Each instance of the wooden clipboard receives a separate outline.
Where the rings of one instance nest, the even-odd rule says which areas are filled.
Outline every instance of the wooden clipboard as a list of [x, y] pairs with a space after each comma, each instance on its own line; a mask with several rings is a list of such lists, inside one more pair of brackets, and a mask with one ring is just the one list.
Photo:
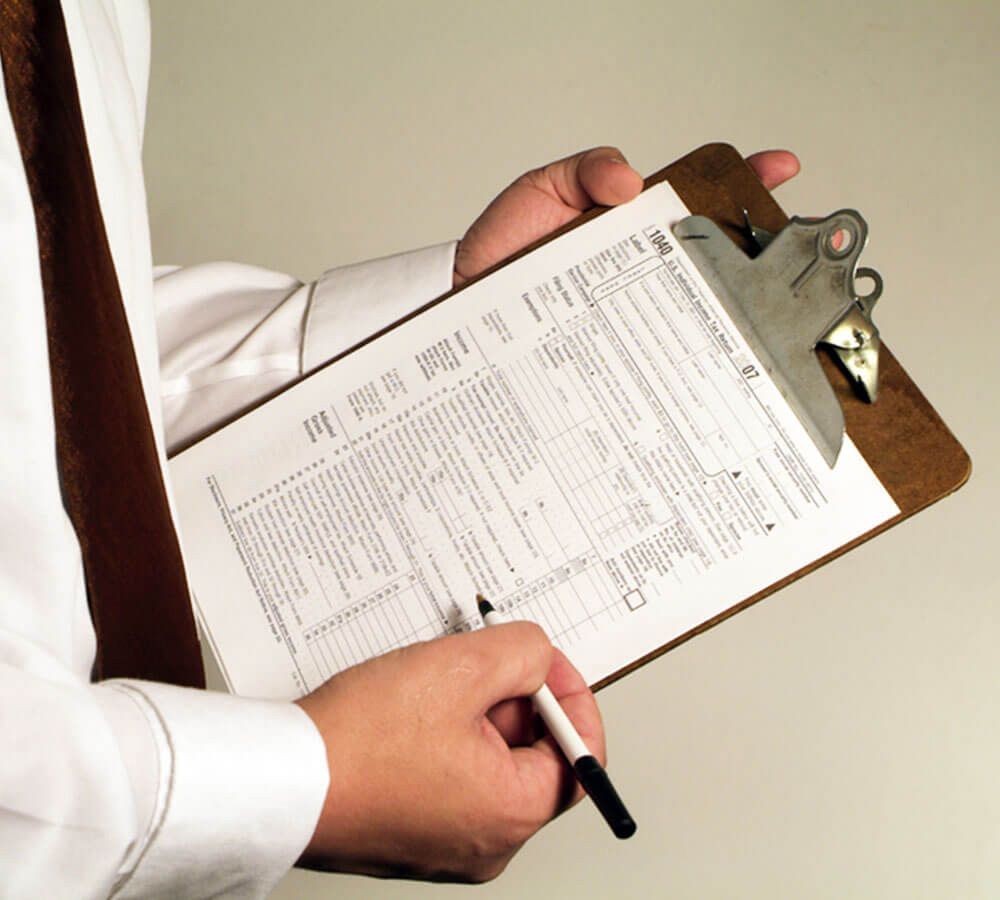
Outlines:
[[[595, 690], [600, 689], [898, 523], [961, 487], [970, 477], [972, 460], [883, 342], [881, 350], [878, 401], [869, 405], [857, 397], [845, 376], [824, 352], [819, 355], [844, 411], [847, 432], [899, 508], [900, 514], [757, 592], [592, 685]], [[667, 180], [692, 212], [711, 218], [738, 246], [750, 251], [743, 211], [747, 210], [754, 224], [774, 233], [781, 230], [789, 219], [735, 148], [722, 142], [702, 146], [646, 179], [645, 188]], [[330, 361], [335, 361], [530, 252], [607, 211], [602, 208], [589, 211], [562, 228], [531, 245], [456, 289], [406, 316]]]
[[[847, 432], [901, 511], [898, 515], [750, 596], [740, 599], [722, 612], [592, 685], [596, 691], [810, 572], [958, 489], [971, 473], [970, 457], [884, 344], [881, 351], [878, 401], [869, 405], [858, 398], [831, 358], [819, 354], [845, 414]], [[734, 147], [716, 142], [697, 149], [646, 179], [645, 188], [668, 180], [692, 213], [710, 217], [739, 247], [750, 250], [743, 212], [745, 208], [755, 224], [773, 233], [781, 230], [789, 219]], [[590, 211], [451, 292], [437, 298], [328, 361], [328, 366], [528, 253], [607, 211], [602, 208]]]

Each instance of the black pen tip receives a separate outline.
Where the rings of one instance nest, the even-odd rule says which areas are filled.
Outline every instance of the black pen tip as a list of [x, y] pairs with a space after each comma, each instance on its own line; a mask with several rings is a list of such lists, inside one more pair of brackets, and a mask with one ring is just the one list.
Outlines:
[[477, 594], [476, 599], [479, 613], [483, 617], [490, 613], [495, 611], [493, 606], [481, 594]]

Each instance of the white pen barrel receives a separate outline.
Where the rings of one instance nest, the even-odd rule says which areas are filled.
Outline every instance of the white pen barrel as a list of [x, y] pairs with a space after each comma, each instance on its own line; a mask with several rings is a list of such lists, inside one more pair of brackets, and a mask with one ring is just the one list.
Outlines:
[[[636, 831], [636, 824], [621, 800], [602, 765], [590, 752], [564, 710], [547, 685], [543, 683], [541, 687], [532, 697], [535, 708], [571, 765], [578, 780], [617, 837], [623, 839], [631, 837]], [[505, 620], [481, 595], [477, 595], [477, 605], [484, 622], [488, 626], [503, 624]]]
[[543, 685], [533, 696], [532, 699], [536, 709], [571, 764], [582, 757], [592, 755], [560, 704], [547, 685]]

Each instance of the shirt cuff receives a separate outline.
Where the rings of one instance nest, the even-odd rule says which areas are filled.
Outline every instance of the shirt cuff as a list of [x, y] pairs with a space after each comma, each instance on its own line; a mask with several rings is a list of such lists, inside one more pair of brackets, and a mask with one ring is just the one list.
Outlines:
[[405, 253], [328, 270], [315, 284], [306, 320], [302, 349], [302, 373], [306, 374], [451, 289], [457, 241], [453, 241]]
[[[109, 695], [127, 694], [142, 711], [147, 733], [119, 735], [119, 742], [134, 790], [152, 792], [152, 796], [136, 796], [140, 840], [127, 855], [115, 898], [166, 896], [180, 900], [222, 895], [233, 898], [264, 898], [295, 863], [313, 834], [326, 793], [329, 778], [324, 744], [312, 721], [296, 704], [261, 700], [140, 681], [106, 682]], [[138, 719], [125, 713], [118, 697], [105, 704], [117, 707], [109, 717], [114, 727], [135, 731]], [[131, 752], [145, 744], [147, 754], [137, 757]]]

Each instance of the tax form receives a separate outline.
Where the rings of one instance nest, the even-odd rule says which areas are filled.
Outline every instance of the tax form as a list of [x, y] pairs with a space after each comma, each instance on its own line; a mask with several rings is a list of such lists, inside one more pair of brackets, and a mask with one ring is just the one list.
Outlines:
[[897, 514], [897, 507], [848, 437], [831, 471], [669, 229], [688, 212], [670, 186], [663, 182], [403, 323], [295, 386], [171, 461], [171, 476], [196, 610], [232, 691], [249, 696], [287, 698], [302, 695], [342, 669], [405, 644], [480, 626], [474, 597], [481, 592], [500, 612], [538, 622], [592, 685]]

